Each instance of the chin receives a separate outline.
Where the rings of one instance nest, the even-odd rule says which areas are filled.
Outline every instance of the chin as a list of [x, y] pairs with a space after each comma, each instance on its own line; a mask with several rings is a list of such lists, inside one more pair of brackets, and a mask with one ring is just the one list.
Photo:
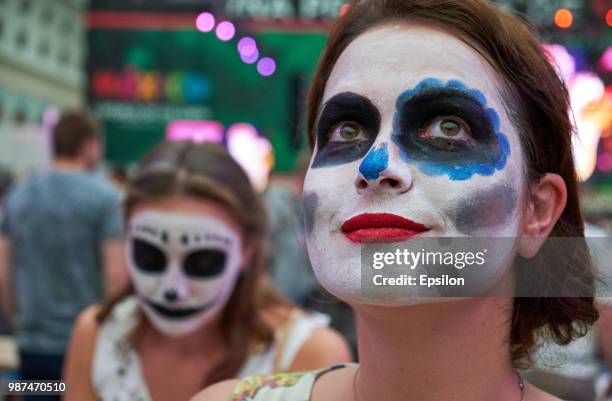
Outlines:
[[[325, 289], [336, 297], [356, 307], [363, 306], [402, 307], [439, 303], [446, 303], [472, 297], [497, 296], [508, 296], [505, 285], [501, 285], [503, 280], [507, 280], [513, 276], [509, 274], [515, 256], [514, 241], [502, 240], [496, 237], [479, 240], [496, 251], [487, 257], [487, 265], [479, 270], [461, 270], [465, 281], [463, 285], [454, 286], [443, 283], [441, 287], [405, 286], [381, 287], [375, 288], [370, 282], [362, 284], [362, 272], [366, 267], [362, 265], [362, 245], [351, 242], [341, 233], [320, 231], [316, 231], [308, 238], [307, 245], [312, 266], [318, 280]], [[427, 233], [426, 237], [466, 237], [450, 230], [442, 235], [435, 233]], [[467, 237], [463, 241], [473, 241]], [[503, 293], [497, 288], [504, 288]], [[396, 244], [401, 247], [401, 241]]]
[[362, 295], [360, 290], [353, 292], [334, 292], [330, 291], [330, 288], [325, 288], [339, 299], [347, 303], [358, 310], [361, 307], [376, 307], [391, 308], [408, 307], [431, 304], [438, 304], [447, 303], [464, 299], [465, 298], [449, 297], [425, 297], [421, 296], [415, 292], [414, 294], [406, 294], [402, 296], [395, 296], [391, 294], [384, 296], [370, 297]]

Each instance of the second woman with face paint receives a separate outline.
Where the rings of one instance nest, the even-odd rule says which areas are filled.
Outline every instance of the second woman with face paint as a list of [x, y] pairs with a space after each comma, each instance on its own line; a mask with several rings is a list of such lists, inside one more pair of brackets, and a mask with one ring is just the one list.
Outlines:
[[223, 379], [251, 374], [315, 368], [350, 359], [350, 354], [343, 339], [328, 328], [326, 317], [299, 311], [263, 283], [265, 224], [265, 215], [260, 201], [242, 170], [223, 149], [215, 145], [196, 145], [189, 143], [164, 143], [144, 159], [128, 186], [125, 207], [127, 227], [127, 263], [133, 284], [122, 296], [106, 305], [89, 308], [77, 321], [64, 374], [69, 386], [66, 400], [84, 401], [100, 399], [121, 401], [186, 400], [204, 386]]

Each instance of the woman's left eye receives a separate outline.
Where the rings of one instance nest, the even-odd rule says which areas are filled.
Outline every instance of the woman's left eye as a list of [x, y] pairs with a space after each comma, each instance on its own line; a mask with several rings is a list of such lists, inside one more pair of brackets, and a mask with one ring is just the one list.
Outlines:
[[419, 137], [424, 138], [437, 138], [461, 142], [470, 142], [472, 138], [472, 133], [468, 124], [461, 118], [454, 116], [441, 116], [436, 118], [419, 131]]

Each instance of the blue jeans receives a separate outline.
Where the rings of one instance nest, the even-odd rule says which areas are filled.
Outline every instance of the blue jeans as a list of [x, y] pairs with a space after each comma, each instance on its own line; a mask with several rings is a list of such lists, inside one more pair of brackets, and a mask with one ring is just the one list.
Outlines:
[[[21, 380], [62, 380], [62, 375], [64, 355], [52, 355], [33, 353], [20, 350], [20, 369], [19, 371]], [[24, 401], [60, 401], [61, 395], [28, 395], [23, 398]]]

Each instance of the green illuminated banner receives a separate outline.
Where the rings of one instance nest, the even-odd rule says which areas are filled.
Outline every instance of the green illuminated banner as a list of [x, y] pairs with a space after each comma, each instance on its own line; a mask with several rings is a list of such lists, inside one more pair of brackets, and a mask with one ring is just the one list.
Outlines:
[[274, 58], [277, 64], [276, 72], [270, 77], [260, 76], [255, 65], [242, 62], [235, 44], [242, 34], [227, 42], [219, 40], [214, 33], [197, 32], [195, 28], [179, 30], [93, 29], [89, 31], [89, 51], [88, 70], [90, 79], [88, 97], [90, 105], [104, 120], [107, 137], [107, 154], [110, 162], [123, 163], [134, 161], [164, 137], [167, 124], [174, 119], [210, 119], [220, 121], [225, 127], [238, 122], [246, 122], [255, 126], [261, 134], [269, 138], [275, 148], [276, 170], [283, 171], [292, 169], [297, 155], [304, 143], [302, 124], [303, 99], [308, 83], [326, 39], [325, 34], [316, 32], [291, 33], [279, 32], [262, 32], [248, 34], [256, 39], [261, 53]]

